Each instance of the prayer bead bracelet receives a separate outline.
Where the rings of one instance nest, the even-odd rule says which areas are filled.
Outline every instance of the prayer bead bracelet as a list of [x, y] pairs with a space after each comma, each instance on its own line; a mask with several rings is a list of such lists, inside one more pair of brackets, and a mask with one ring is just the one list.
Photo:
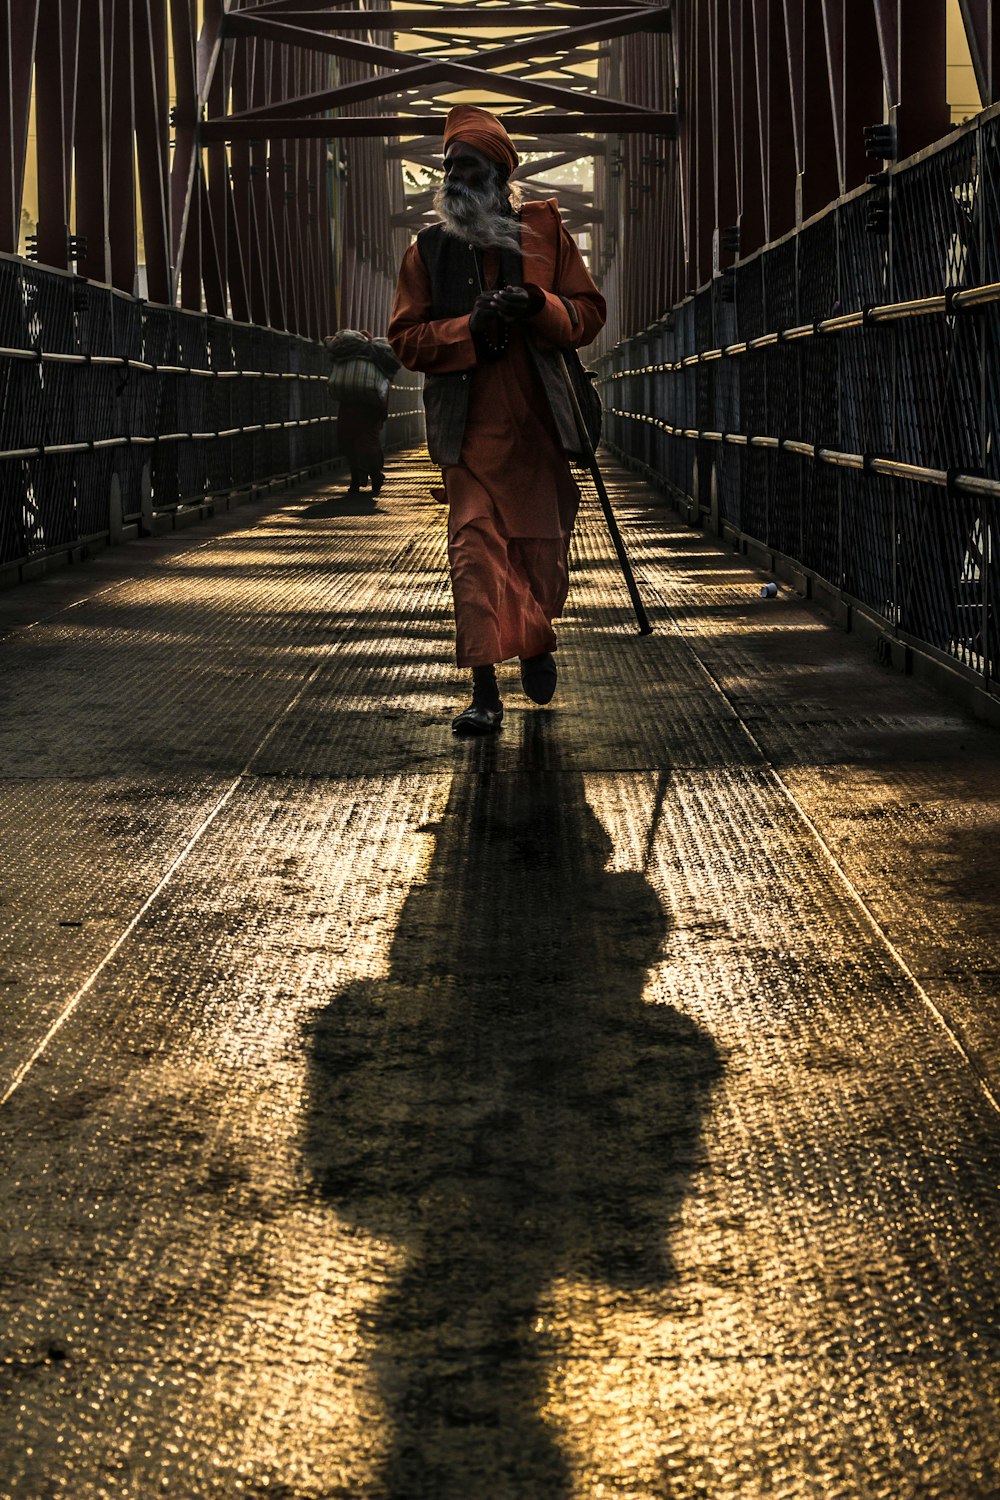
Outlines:
[[509, 329], [506, 322], [499, 320], [497, 325], [501, 335], [499, 341], [495, 340], [488, 331], [484, 330], [480, 336], [489, 353], [497, 357], [507, 351]]

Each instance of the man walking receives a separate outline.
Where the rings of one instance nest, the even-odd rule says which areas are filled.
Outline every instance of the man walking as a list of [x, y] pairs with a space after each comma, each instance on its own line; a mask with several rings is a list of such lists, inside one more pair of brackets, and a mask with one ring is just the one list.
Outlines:
[[388, 392], [400, 363], [385, 339], [374, 338], [370, 331], [344, 329], [324, 340], [334, 365], [330, 383], [338, 399], [337, 446], [350, 465], [351, 483], [346, 496], [357, 497], [370, 480], [373, 500], [379, 495], [384, 480], [381, 432], [388, 414]]
[[580, 448], [561, 352], [590, 343], [605, 322], [605, 305], [559, 215], [555, 199], [521, 204], [508, 178], [519, 160], [502, 122], [485, 110], [461, 104], [450, 112], [445, 126], [444, 182], [434, 202], [442, 223], [423, 229], [403, 259], [387, 338], [404, 366], [424, 372], [428, 446], [432, 460], [440, 465], [449, 508], [448, 543], [456, 623], [458, 665], [472, 669], [472, 702], [452, 723], [457, 735], [492, 734], [504, 717], [494, 665], [515, 656], [520, 657], [522, 689], [534, 703], [549, 703], [556, 686], [554, 619], [560, 614], [568, 591], [568, 548], [580, 498], [566, 455]]

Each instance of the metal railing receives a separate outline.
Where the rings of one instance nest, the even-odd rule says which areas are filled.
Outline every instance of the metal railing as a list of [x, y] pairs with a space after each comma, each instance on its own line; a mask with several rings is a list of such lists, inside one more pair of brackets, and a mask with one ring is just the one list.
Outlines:
[[[13, 257], [0, 257], [0, 567], [7, 567], [110, 534], [115, 520], [127, 525], [146, 516], [318, 468], [336, 457], [336, 405], [328, 391], [329, 362], [324, 346], [295, 335], [152, 304], [57, 271], [40, 268]], [[420, 428], [411, 387], [394, 386], [387, 439], [394, 445], [418, 441]]]
[[698, 506], [706, 518], [790, 559], [881, 620], [887, 632], [965, 670], [994, 693], [1000, 676], [1000, 451], [1000, 110], [994, 107], [928, 151], [884, 173], [876, 185], [849, 195], [788, 237], [740, 263], [600, 361], [608, 443], [619, 453]]

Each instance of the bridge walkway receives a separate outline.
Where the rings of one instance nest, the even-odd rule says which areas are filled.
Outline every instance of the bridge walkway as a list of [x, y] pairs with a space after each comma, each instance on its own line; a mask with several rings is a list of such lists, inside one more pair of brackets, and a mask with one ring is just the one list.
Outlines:
[[557, 1500], [836, 1496], [970, 1500], [1000, 1493], [998, 1294], [1000, 1153], [1000, 767], [997, 734], [887, 667], [789, 591], [766, 601], [747, 561], [689, 529], [624, 469], [608, 473], [657, 631], [640, 640], [595, 509], [584, 511], [554, 705], [532, 709], [506, 667], [507, 721], [496, 741], [454, 742], [448, 724], [464, 694], [452, 662], [443, 523], [424, 456], [398, 454], [376, 510], [321, 487], [262, 502], [186, 535], [145, 540], [0, 597], [2, 956], [0, 963], [0, 1306], [0, 1495], [7, 1499]]

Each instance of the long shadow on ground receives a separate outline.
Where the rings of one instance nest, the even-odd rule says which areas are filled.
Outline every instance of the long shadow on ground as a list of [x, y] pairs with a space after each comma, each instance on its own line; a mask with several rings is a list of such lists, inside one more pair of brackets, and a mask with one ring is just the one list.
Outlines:
[[337, 1213], [405, 1248], [407, 1267], [364, 1329], [392, 1427], [386, 1464], [373, 1493], [397, 1500], [559, 1500], [570, 1493], [569, 1473], [558, 1435], [542, 1416], [550, 1354], [535, 1327], [544, 1298], [557, 1275], [631, 1291], [666, 1286], [673, 1280], [668, 1237], [696, 1160], [702, 1109], [720, 1062], [711, 1039], [686, 1017], [642, 999], [648, 970], [659, 956], [667, 928], [661, 905], [642, 874], [607, 872], [611, 843], [586, 801], [581, 777], [533, 773], [456, 775], [426, 880], [408, 896], [395, 933], [388, 978], [355, 984], [337, 993], [314, 1025], [308, 1148], [312, 1172]]

